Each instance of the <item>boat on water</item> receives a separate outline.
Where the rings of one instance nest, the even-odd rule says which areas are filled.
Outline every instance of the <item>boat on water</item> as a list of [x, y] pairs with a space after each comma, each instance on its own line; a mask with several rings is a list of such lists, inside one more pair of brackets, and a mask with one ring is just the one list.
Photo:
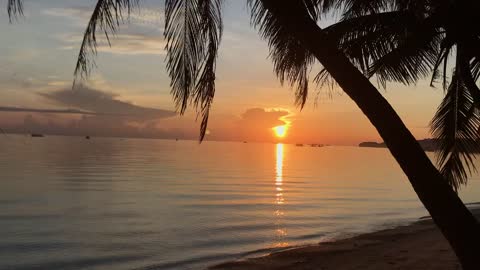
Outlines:
[[296, 144], [297, 147], [303, 147], [305, 145], [301, 144]]
[[324, 147], [324, 145], [322, 144], [312, 144], [309, 146], [314, 147]]
[[32, 133], [31, 136], [32, 137], [46, 137], [42, 134], [36, 133]]
[[90, 136], [86, 136], [85, 139], [90, 140]]

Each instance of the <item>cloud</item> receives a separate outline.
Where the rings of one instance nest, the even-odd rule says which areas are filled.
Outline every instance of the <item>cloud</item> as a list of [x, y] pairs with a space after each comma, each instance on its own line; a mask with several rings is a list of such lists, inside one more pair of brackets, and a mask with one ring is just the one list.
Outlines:
[[80, 27], [83, 26], [85, 27], [89, 19], [92, 14], [92, 9], [84, 7], [79, 7], [75, 8], [54, 8], [44, 9], [42, 12], [43, 14], [48, 16], [65, 18], [75, 22], [75, 25]]
[[175, 120], [175, 111], [144, 107], [120, 100], [118, 95], [80, 85], [74, 90], [69, 88], [50, 92], [44, 92], [37, 94], [46, 99], [54, 108], [41, 109], [33, 108], [7, 107], [0, 107], [0, 122], [5, 132], [24, 133], [38, 133], [60, 135], [82, 135], [116, 137], [164, 138], [185, 138], [191, 135], [183, 130], [162, 125], [163, 121]]
[[21, 112], [40, 113], [44, 113], [65, 114], [76, 114], [93, 115], [97, 113], [95, 113], [72, 109], [44, 109], [26, 108], [12, 107], [8, 107], [2, 106], [4, 107], [0, 107], [0, 112]]
[[[119, 32], [110, 36], [111, 47], [105, 36], [101, 32], [97, 36], [97, 51], [114, 54], [129, 55], [166, 55], [165, 48], [166, 43], [162, 33], [164, 17], [162, 10], [157, 8], [140, 8], [132, 10], [124, 24], [119, 27]], [[49, 16], [64, 18], [73, 22], [75, 26], [82, 29], [86, 27], [92, 12], [92, 8], [86, 7], [75, 7], [73, 8], [52, 8], [43, 10], [43, 14]], [[84, 36], [77, 34], [61, 34], [54, 37], [64, 43], [61, 49], [72, 50], [78, 50]], [[79, 33], [83, 31], [75, 31], [75, 33]]]
[[[145, 115], [145, 110], [152, 109], [142, 107], [133, 109], [129, 106], [140, 107], [118, 100], [118, 96], [92, 89], [88, 90], [76, 90], [85, 92], [80, 96], [73, 90], [62, 90], [41, 96], [46, 96], [57, 105], [66, 106], [73, 108], [68, 110], [45, 109], [21, 109], [9, 107], [4, 107], [5, 114], [0, 114], [0, 125], [6, 132], [23, 133], [36, 133], [62, 135], [68, 135], [120, 137], [197, 139], [199, 134], [198, 125], [194, 125], [194, 119], [190, 118], [169, 117], [157, 118], [164, 115], [163, 110], [156, 111], [154, 115], [147, 113], [147, 116], [130, 116], [134, 115]], [[240, 115], [227, 115], [213, 118], [209, 128], [212, 133], [207, 136], [207, 140], [231, 140], [255, 142], [272, 142], [275, 138], [272, 130], [274, 126], [287, 124], [290, 115], [289, 111], [280, 109], [274, 110], [259, 108], [250, 108]], [[129, 116], [119, 116], [119, 114], [128, 114]], [[84, 114], [75, 112], [89, 112]], [[168, 115], [175, 115], [171, 111]]]
[[286, 120], [282, 120], [282, 118], [288, 116], [289, 112], [285, 110], [279, 109], [281, 110], [268, 110], [261, 108], [252, 108], [247, 110], [242, 114], [241, 119], [242, 124], [245, 125], [254, 126], [260, 128], [270, 128], [281, 125], [287, 124]]
[[92, 116], [88, 115], [84, 115], [79, 118], [63, 117], [52, 117], [41, 114], [28, 114], [14, 123], [3, 123], [1, 127], [3, 131], [10, 133], [38, 133], [50, 135], [85, 136], [87, 135], [97, 137], [124, 137], [147, 138], [171, 138], [192, 139], [195, 137], [178, 128], [173, 128], [158, 126], [156, 122], [151, 121], [143, 125], [139, 125], [129, 121], [122, 117], [115, 117], [104, 115], [98, 115]]
[[272, 128], [276, 126], [288, 124], [289, 122], [288, 117], [292, 115], [288, 110], [282, 109], [249, 108], [242, 114], [238, 116], [226, 115], [221, 119], [215, 117], [208, 129], [212, 132], [206, 139], [223, 140], [251, 141], [262, 142], [270, 142], [274, 140], [274, 134]]
[[79, 85], [74, 90], [70, 89], [65, 89], [57, 91], [45, 93], [39, 93], [39, 95], [61, 106], [92, 112], [97, 114], [114, 115], [127, 117], [145, 121], [148, 120], [172, 117], [176, 115], [175, 112], [167, 110], [143, 107], [127, 102], [119, 100], [117, 95], [90, 88], [83, 85]]
[[[114, 54], [127, 55], [165, 55], [166, 53], [165, 48], [166, 42], [162, 36], [154, 36], [142, 34], [135, 34], [118, 34], [110, 38], [111, 46], [106, 38], [102, 36], [98, 36], [97, 43], [97, 51]], [[60, 49], [71, 50], [78, 50], [83, 38], [81, 35], [61, 35], [56, 37], [65, 44]]]
[[[81, 27], [85, 27], [91, 16], [93, 11], [93, 7], [70, 7], [66, 8], [49, 8], [42, 11], [43, 14], [48, 16], [64, 18], [70, 20], [74, 22], [76, 26]], [[137, 8], [132, 11], [128, 17], [127, 23], [137, 26], [152, 26], [156, 27], [163, 25], [164, 19], [164, 13], [162, 9], [156, 8]]]

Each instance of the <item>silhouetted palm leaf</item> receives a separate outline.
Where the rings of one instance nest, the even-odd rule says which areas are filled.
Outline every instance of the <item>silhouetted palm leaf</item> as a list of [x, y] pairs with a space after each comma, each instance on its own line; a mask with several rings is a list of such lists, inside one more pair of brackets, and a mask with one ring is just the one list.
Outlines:
[[166, 16], [165, 35], [167, 42], [167, 67], [171, 80], [172, 93], [178, 110], [183, 115], [190, 101], [198, 108], [203, 117], [201, 128], [200, 140], [203, 140], [206, 133], [209, 114], [215, 91], [215, 77], [216, 61], [223, 28], [221, 13], [222, 0], [166, 0]]
[[474, 81], [477, 81], [479, 79], [480, 75], [480, 57], [474, 57], [476, 58], [472, 59], [471, 66], [472, 73]]
[[[268, 41], [270, 52], [270, 57], [273, 62], [276, 74], [282, 84], [286, 81], [295, 88], [296, 104], [302, 107], [304, 106], [308, 95], [309, 83], [310, 80], [309, 75], [311, 67], [315, 63], [315, 59], [311, 53], [297, 40], [291, 37], [288, 29], [266, 10], [261, 1], [257, 0], [248, 0], [251, 10], [252, 22], [259, 30], [262, 37]], [[318, 19], [320, 11], [323, 7], [321, 5], [323, 1], [319, 0], [297, 0], [303, 3], [310, 14], [313, 18]], [[279, 2], [279, 5], [288, 4]]]
[[[223, 27], [222, 25], [221, 10], [222, 0], [167, 0], [165, 4], [166, 14], [165, 37], [167, 41], [167, 69], [171, 78], [172, 94], [180, 114], [184, 113], [190, 101], [194, 104], [203, 118], [202, 122], [200, 139], [203, 140], [207, 129], [208, 116], [215, 92], [215, 78], [216, 60]], [[85, 78], [89, 76], [92, 69], [95, 65], [94, 57], [97, 52], [97, 32], [102, 32], [110, 44], [110, 35], [115, 34], [124, 18], [124, 14], [129, 15], [132, 8], [139, 4], [139, 0], [98, 0], [84, 35], [75, 70], [75, 77]]]
[[356, 18], [346, 19], [325, 29], [328, 35], [337, 42], [354, 64], [363, 71], [366, 76], [371, 77], [375, 75], [383, 82], [388, 81], [395, 81], [407, 84], [414, 83], [430, 74], [435, 62], [438, 51], [438, 45], [441, 41], [442, 35], [435, 28], [429, 27], [429, 21], [425, 20], [420, 24], [415, 23], [415, 15], [409, 12], [401, 11], [395, 11], [376, 14], [371, 14]]
[[134, 6], [138, 5], [139, 0], [98, 0], [87, 26], [80, 49], [74, 73], [76, 79], [78, 77], [84, 78], [88, 77], [92, 68], [95, 66], [95, 61], [94, 57], [97, 53], [96, 46], [97, 48], [97, 32], [101, 31], [105, 36], [105, 37], [110, 45], [110, 35], [114, 35], [124, 18], [124, 13], [129, 14]]
[[472, 152], [478, 152], [480, 148], [477, 141], [478, 137], [478, 130], [480, 126], [480, 117], [478, 107], [474, 104], [474, 100], [469, 90], [465, 85], [458, 70], [452, 80], [448, 89], [445, 97], [432, 121], [432, 132], [435, 137], [439, 139], [440, 149], [438, 152], [438, 162], [441, 172], [454, 189], [458, 190], [461, 185], [466, 184], [468, 173], [471, 173], [475, 168], [473, 161], [474, 159]]
[[[442, 85], [445, 90], [448, 88], [447, 81], [448, 72], [447, 70], [448, 62], [450, 55], [454, 48], [453, 48], [455, 44], [454, 41], [447, 37], [445, 37], [440, 44], [440, 49], [436, 57], [435, 63], [433, 69], [430, 85], [434, 87], [434, 83], [439, 79], [437, 78], [442, 77]], [[443, 68], [441, 73], [440, 71], [440, 67], [443, 62]]]
[[23, 15], [23, 1], [21, 0], [8, 0], [7, 6], [7, 10], [9, 17], [10, 22], [12, 22], [13, 18], [14, 18], [18, 15]]
[[425, 29], [419, 27], [417, 30], [412, 32], [398, 42], [394, 48], [390, 51], [374, 61], [370, 67], [368, 72], [368, 76], [376, 75], [384, 85], [386, 81], [394, 81], [406, 84], [413, 84], [428, 76], [432, 71], [438, 51], [438, 46], [441, 36], [433, 29]]
[[[325, 29], [328, 35], [337, 42], [354, 64], [369, 77], [376, 76], [383, 85], [388, 81], [395, 81], [407, 84], [415, 83], [431, 74], [431, 85], [440, 78], [447, 95], [432, 123], [433, 133], [440, 143], [438, 158], [441, 170], [455, 189], [466, 183], [468, 171], [475, 168], [471, 161], [478, 150], [478, 130], [472, 131], [477, 124], [478, 108], [480, 108], [480, 91], [476, 83], [480, 75], [480, 62], [477, 57], [479, 40], [479, 34], [477, 30], [465, 31], [465, 29], [457, 30], [457, 25], [451, 25], [451, 21], [445, 19], [444, 12], [455, 11], [455, 7], [436, 2], [418, 1], [393, 1], [354, 0], [344, 2], [346, 11], [341, 21]], [[455, 80], [448, 81], [449, 72], [447, 68], [452, 52], [463, 55], [463, 68], [458, 67], [460, 61], [453, 61], [456, 67]], [[463, 119], [447, 127], [447, 122], [461, 119], [456, 115], [464, 115]], [[472, 106], [471, 112], [467, 115], [461, 110]], [[476, 6], [469, 6], [474, 11]], [[323, 75], [316, 78], [327, 78]], [[460, 41], [464, 46], [459, 47]]]

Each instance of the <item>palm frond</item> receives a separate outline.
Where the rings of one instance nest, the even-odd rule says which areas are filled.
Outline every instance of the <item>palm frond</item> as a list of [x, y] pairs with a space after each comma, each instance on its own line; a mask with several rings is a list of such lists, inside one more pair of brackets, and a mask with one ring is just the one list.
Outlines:
[[[448, 35], [445, 35], [440, 43], [440, 48], [437, 54], [432, 70], [432, 75], [430, 85], [433, 86], [440, 76], [442, 79], [442, 85], [445, 90], [448, 88], [447, 79], [448, 71], [447, 73], [448, 60], [454, 47], [455, 43]], [[439, 67], [443, 64], [443, 69], [441, 72]]]
[[332, 93], [332, 92], [337, 84], [336, 80], [335, 80], [325, 68], [322, 68], [317, 74], [314, 78], [313, 81], [317, 84], [317, 88], [320, 91], [326, 87], [328, 90], [332, 90], [330, 92], [330, 97]]
[[8, 0], [7, 6], [7, 10], [9, 18], [9, 21], [12, 22], [14, 18], [19, 15], [22, 16], [23, 14], [23, 0]]
[[341, 3], [336, 5], [343, 7], [343, 18], [353, 18], [368, 15], [388, 12], [393, 11], [403, 11], [407, 10], [411, 11], [415, 11], [414, 13], [422, 16], [424, 13], [427, 6], [427, 0], [337, 0]]
[[477, 81], [480, 77], [480, 57], [474, 57], [472, 60], [471, 67], [472, 75], [474, 80]]
[[[480, 75], [480, 63], [475, 56], [477, 52], [476, 37], [461, 39], [455, 34], [449, 34], [441, 23], [441, 19], [435, 14], [423, 14], [414, 8], [420, 2], [396, 1], [396, 6], [389, 7], [380, 1], [361, 0], [357, 1], [344, 2], [346, 12], [341, 21], [325, 29], [328, 36], [336, 42], [354, 64], [368, 77], [375, 76], [383, 86], [388, 81], [395, 81], [405, 84], [414, 84], [432, 72], [431, 85], [440, 77], [447, 93], [431, 124], [433, 134], [439, 145], [437, 160], [442, 173], [456, 191], [466, 183], [470, 172], [476, 169], [473, 162], [474, 153], [480, 152], [478, 141], [480, 122], [480, 90], [475, 82]], [[468, 45], [470, 56], [465, 59], [462, 69], [457, 61], [454, 76], [449, 84], [447, 76], [448, 59], [460, 41], [472, 43]], [[326, 80], [325, 73], [321, 72], [316, 77], [317, 81]]]
[[345, 19], [324, 29], [325, 32], [332, 41], [337, 43], [338, 45], [350, 59], [354, 65], [358, 67], [366, 76], [371, 76], [367, 73], [372, 62], [377, 60], [394, 49], [398, 41], [402, 39], [407, 27], [410, 23], [410, 17], [404, 12], [395, 11], [376, 14], [371, 14], [355, 18]]
[[199, 104], [200, 108], [200, 112], [202, 115], [202, 120], [200, 134], [200, 141], [202, 141], [206, 135], [210, 109], [212, 104], [215, 92], [215, 83], [216, 61], [218, 53], [218, 48], [223, 31], [223, 27], [221, 13], [222, 0], [213, 1], [201, 0], [200, 3], [200, 7], [202, 11], [203, 26], [204, 35], [208, 36], [208, 41], [204, 63], [203, 70], [198, 81], [197, 80], [196, 90], [194, 94], [195, 100], [195, 104]]
[[201, 126], [200, 140], [203, 140], [206, 133], [209, 114], [215, 91], [215, 77], [216, 61], [223, 28], [221, 13], [222, 0], [166, 0], [165, 6], [166, 17], [165, 32], [167, 55], [167, 69], [171, 80], [172, 94], [178, 111], [183, 115], [190, 101], [196, 107], [203, 118]]
[[386, 81], [395, 81], [407, 84], [414, 83], [431, 72], [432, 67], [435, 61], [441, 36], [431, 24], [429, 20], [418, 20], [413, 13], [403, 10], [369, 14], [353, 18], [345, 18], [341, 21], [324, 29], [328, 36], [334, 40], [356, 66], [369, 78], [375, 75], [381, 84], [385, 85]]
[[444, 177], [456, 191], [467, 182], [468, 175], [475, 170], [474, 160], [475, 158], [474, 153], [479, 152], [480, 148], [478, 142], [478, 132], [480, 125], [480, 113], [478, 107], [474, 105], [474, 100], [470, 92], [464, 83], [459, 72], [456, 71], [449, 86], [445, 97], [431, 123], [432, 133], [439, 143], [439, 149], [437, 152], [437, 162]]
[[296, 89], [295, 95], [296, 99], [296, 104], [302, 108], [305, 104], [308, 96], [309, 84], [309, 73], [311, 67], [315, 61], [315, 58], [298, 41], [293, 39], [286, 33], [278, 35], [277, 43], [281, 46], [272, 47], [270, 55], [274, 63], [274, 69], [278, 78], [282, 84], [286, 81], [288, 81], [291, 87]]
[[[449, 52], [452, 48], [453, 44], [456, 44], [456, 65], [446, 96], [432, 122], [432, 132], [439, 142], [439, 149], [437, 152], [437, 162], [442, 173], [452, 187], [457, 191], [462, 185], [466, 185], [469, 174], [476, 170], [474, 162], [475, 154], [480, 152], [479, 130], [480, 126], [480, 90], [476, 83], [475, 75], [475, 57], [470, 56], [471, 50], [467, 49], [470, 45], [464, 41], [455, 43], [450, 39], [446, 38], [442, 47], [442, 51], [439, 58], [443, 58], [445, 70]], [[444, 74], [444, 85], [446, 80]]]
[[362, 16], [372, 14], [383, 12], [391, 10], [391, 6], [393, 6], [396, 1], [388, 0], [343, 0], [344, 14], [344, 18], [353, 18]]
[[343, 3], [343, 0], [324, 0], [320, 1], [317, 1], [318, 10], [322, 13], [324, 14], [336, 9], [339, 10], [341, 7]]
[[110, 35], [114, 35], [117, 31], [120, 24], [124, 19], [124, 14], [129, 15], [132, 9], [139, 4], [139, 0], [98, 0], [87, 26], [79, 52], [74, 73], [75, 78], [74, 85], [78, 77], [83, 79], [89, 76], [92, 68], [95, 67], [95, 61], [94, 57], [97, 53], [96, 46], [97, 48], [97, 32], [102, 31], [110, 45]]
[[414, 84], [421, 79], [426, 77], [431, 73], [437, 58], [439, 45], [441, 41], [441, 37], [434, 29], [428, 28], [424, 29], [420, 27], [415, 31], [411, 33], [402, 40], [398, 42], [394, 49], [374, 61], [369, 70], [369, 76], [376, 75], [383, 85], [386, 81], [393, 81], [400, 82], [404, 84]]
[[[285, 26], [263, 6], [262, 1], [258, 0], [249, 0], [248, 2], [251, 8], [251, 20], [253, 25], [257, 27], [260, 33], [261, 37], [268, 41], [270, 52], [270, 56], [274, 65], [274, 70], [282, 85], [287, 81], [291, 87], [295, 89], [296, 104], [302, 108], [305, 104], [308, 96], [309, 84], [310, 79], [309, 76], [310, 70], [315, 61], [314, 56], [297, 40], [292, 38]], [[316, 20], [318, 19], [322, 8], [321, 4], [325, 1], [317, 0], [296, 0], [303, 5], [305, 9], [312, 18]], [[286, 4], [279, 2], [279, 5]]]
[[469, 57], [465, 55], [465, 53], [459, 52], [463, 46], [459, 46], [457, 50], [458, 57], [462, 58], [457, 65], [457, 67], [459, 70], [463, 81], [466, 87], [470, 93], [474, 101], [475, 106], [480, 110], [480, 89], [476, 83], [476, 80], [474, 75], [475, 69], [475, 65], [474, 61], [470, 61]]

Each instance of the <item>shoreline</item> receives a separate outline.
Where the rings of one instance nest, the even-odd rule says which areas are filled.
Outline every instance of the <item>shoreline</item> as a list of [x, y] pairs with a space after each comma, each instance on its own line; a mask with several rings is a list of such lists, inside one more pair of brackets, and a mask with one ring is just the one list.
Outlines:
[[[389, 269], [415, 269], [456, 270], [461, 268], [455, 255], [446, 240], [429, 217], [423, 217], [411, 224], [358, 235], [353, 237], [330, 242], [324, 242], [282, 250], [265, 256], [221, 263], [207, 268], [209, 270], [281, 270], [324, 270], [335, 269], [339, 270], [362, 269], [376, 270]], [[476, 217], [480, 217], [480, 208], [470, 209]]]

